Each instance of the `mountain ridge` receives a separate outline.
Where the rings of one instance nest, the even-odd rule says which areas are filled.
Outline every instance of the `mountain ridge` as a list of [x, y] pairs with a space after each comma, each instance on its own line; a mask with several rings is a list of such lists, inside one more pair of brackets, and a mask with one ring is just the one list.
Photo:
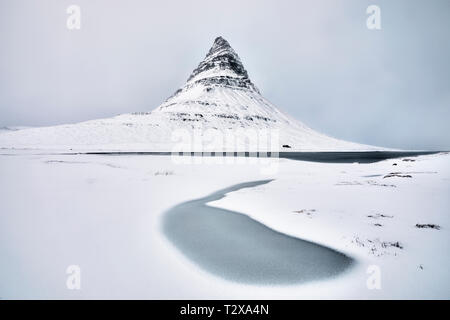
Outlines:
[[[213, 151], [245, 151], [249, 150], [292, 151], [369, 151], [386, 149], [339, 140], [319, 133], [281, 111], [262, 96], [259, 90], [250, 79], [241, 60], [228, 41], [221, 37], [217, 37], [205, 57], [192, 72], [184, 85], [152, 112], [137, 112], [104, 119], [92, 120], [79, 123], [49, 127], [28, 129], [2, 134], [0, 138], [0, 147], [27, 147], [61, 149], [170, 151], [181, 143], [174, 138], [180, 138], [180, 130], [184, 132], [182, 148], [187, 151], [202, 151], [206, 149]], [[260, 141], [251, 137], [261, 134], [269, 135]], [[225, 137], [233, 139], [234, 145], [224, 141]], [[271, 140], [268, 144], [266, 138]]]

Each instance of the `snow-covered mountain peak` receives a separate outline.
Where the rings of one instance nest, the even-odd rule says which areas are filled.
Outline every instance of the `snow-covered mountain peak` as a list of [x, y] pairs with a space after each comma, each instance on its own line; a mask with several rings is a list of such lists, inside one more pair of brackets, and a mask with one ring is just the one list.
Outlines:
[[210, 49], [207, 56], [210, 56], [218, 52], [223, 50], [228, 51], [232, 53], [236, 53], [234, 51], [227, 40], [220, 36], [218, 36], [214, 41], [213, 45]]
[[225, 76], [236, 78], [248, 79], [248, 75], [239, 57], [227, 41], [221, 37], [217, 37], [205, 58], [193, 72], [189, 78], [188, 82], [194, 81], [202, 78], [206, 75], [207, 77], [216, 76], [214, 77]]
[[[270, 132], [272, 137], [271, 148], [294, 151], [376, 150], [376, 148], [338, 140], [316, 132], [297, 120], [284, 113], [263, 97], [250, 79], [238, 55], [224, 38], [217, 37], [206, 56], [194, 70], [185, 84], [157, 108], [150, 112], [140, 112], [120, 115], [112, 118], [93, 120], [71, 125], [66, 125], [44, 128], [26, 129], [0, 135], [0, 147], [60, 147], [88, 149], [104, 149], [168, 151], [175, 145], [174, 134], [180, 129], [193, 135], [201, 131], [200, 149], [206, 146], [215, 151], [245, 150], [249, 148], [263, 150], [268, 149], [268, 144], [245, 140], [243, 130], [249, 135]], [[224, 137], [230, 137], [238, 143], [232, 144], [224, 143]], [[188, 144], [187, 148], [192, 151], [199, 149], [197, 141], [195, 145]]]
[[195, 93], [210, 92], [217, 88], [225, 88], [249, 91], [259, 93], [259, 91], [249, 78], [247, 73], [238, 55], [229, 44], [228, 41], [221, 37], [217, 37], [206, 56], [192, 72], [184, 86], [176, 91], [163, 105], [165, 105], [173, 98], [181, 94], [184, 95], [187, 91], [190, 96], [199, 96]]

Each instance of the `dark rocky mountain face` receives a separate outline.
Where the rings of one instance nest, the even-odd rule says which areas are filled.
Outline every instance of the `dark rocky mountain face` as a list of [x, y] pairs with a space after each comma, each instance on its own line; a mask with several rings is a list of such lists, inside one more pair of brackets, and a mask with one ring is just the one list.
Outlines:
[[[229, 44], [228, 41], [221, 37], [217, 37], [205, 58], [192, 73], [188, 79], [188, 84], [192, 79], [195, 82], [190, 85], [201, 84], [207, 87], [220, 86], [230, 87], [238, 89], [246, 89], [259, 92], [249, 78], [247, 73], [239, 57]], [[197, 80], [194, 79], [200, 74], [214, 69], [214, 72], [204, 78], [201, 77]], [[221, 71], [229, 71], [222, 74]]]
[[239, 76], [244, 78], [248, 78], [248, 75], [238, 56], [226, 40], [221, 37], [215, 39], [213, 46], [210, 49], [208, 53], [205, 58], [193, 72], [187, 81], [189, 81], [196, 76], [201, 73], [208, 70], [218, 67], [223, 70], [228, 69], [233, 71]]

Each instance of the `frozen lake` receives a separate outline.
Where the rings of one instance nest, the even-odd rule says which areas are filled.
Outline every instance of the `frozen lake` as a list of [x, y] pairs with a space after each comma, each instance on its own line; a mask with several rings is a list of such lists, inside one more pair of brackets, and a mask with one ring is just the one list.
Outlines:
[[207, 206], [208, 202], [215, 201], [223, 198], [227, 193], [268, 183], [272, 180], [261, 180], [252, 182], [242, 183], [216, 192], [203, 198], [182, 203], [167, 211], [164, 216], [163, 229], [166, 236], [181, 252], [205, 270], [229, 280], [246, 283], [259, 284], [296, 284], [335, 276], [343, 272], [352, 265], [353, 260], [347, 256], [329, 248], [278, 232], [245, 215], [238, 212]]
[[[389, 159], [393, 159], [405, 157], [414, 157], [422, 155], [427, 155], [439, 153], [439, 151], [360, 151], [338, 152], [307, 152], [283, 151], [273, 157], [278, 158], [303, 161], [329, 163], [373, 163]], [[193, 152], [179, 153], [179, 155], [190, 156], [188, 155], [195, 156], [194, 155], [218, 157], [226, 156], [263, 157], [271, 157], [272, 153], [268, 152], [262, 155], [257, 154], [245, 151], [247, 152], [233, 152], [229, 153], [221, 152]], [[99, 155], [161, 155], [168, 156], [172, 155], [172, 152], [121, 151], [113, 151], [109, 152], [105, 151], [99, 152], [81, 152], [82, 154]], [[76, 155], [80, 153], [72, 153]]]

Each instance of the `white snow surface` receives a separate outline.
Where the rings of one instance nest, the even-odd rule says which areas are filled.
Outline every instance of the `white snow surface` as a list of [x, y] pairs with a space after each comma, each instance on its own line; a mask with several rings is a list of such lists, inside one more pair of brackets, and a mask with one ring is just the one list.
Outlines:
[[[75, 155], [39, 154], [5, 151], [0, 156], [0, 295], [1, 299], [22, 298], [39, 298], [85, 299], [96, 298], [204, 299], [248, 299], [355, 298], [386, 299], [408, 298], [417, 299], [450, 299], [450, 209], [450, 153], [415, 157], [412, 162], [395, 159], [370, 164], [339, 164], [273, 159], [276, 170], [269, 175], [263, 173], [265, 164], [246, 158], [233, 158], [217, 163], [221, 158], [210, 158], [211, 163], [205, 163], [206, 158], [195, 157]], [[277, 231], [321, 244], [340, 251], [356, 260], [356, 265], [345, 273], [335, 278], [298, 285], [254, 285], [231, 282], [209, 273], [184, 256], [163, 234], [161, 225], [165, 212], [176, 204], [202, 197], [239, 183], [266, 179], [275, 179], [266, 184], [229, 193], [226, 197], [209, 205], [235, 210], [256, 220]], [[69, 265], [78, 265], [81, 269], [81, 290], [69, 290], [66, 286], [67, 277], [66, 270]], [[369, 277], [368, 268], [375, 265], [381, 270], [381, 288], [369, 290], [366, 284]], [[415, 224], [437, 224], [441, 229], [418, 229]], [[399, 172], [401, 176], [385, 177], [391, 172]], [[398, 242], [402, 248], [389, 245]]]

